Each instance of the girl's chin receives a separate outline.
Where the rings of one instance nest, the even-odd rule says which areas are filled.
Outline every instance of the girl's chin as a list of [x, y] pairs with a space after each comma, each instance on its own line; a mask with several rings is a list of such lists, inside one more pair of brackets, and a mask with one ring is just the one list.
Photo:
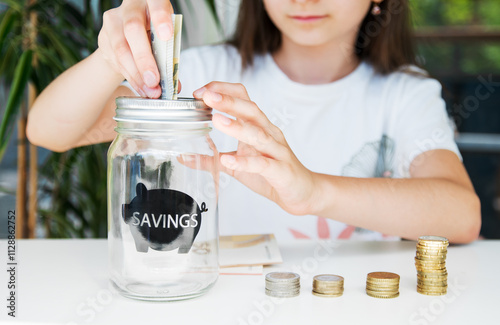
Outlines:
[[319, 37], [314, 35], [307, 35], [307, 34], [303, 36], [295, 34], [294, 37], [288, 37], [288, 40], [295, 44], [296, 45], [307, 47], [314, 47], [327, 46], [332, 44], [332, 41], [323, 37]]

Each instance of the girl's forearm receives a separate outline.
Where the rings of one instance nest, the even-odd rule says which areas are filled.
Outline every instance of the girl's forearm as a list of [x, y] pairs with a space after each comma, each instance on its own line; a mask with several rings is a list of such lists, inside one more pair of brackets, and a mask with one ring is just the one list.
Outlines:
[[360, 178], [342, 177], [319, 174], [315, 174], [319, 185], [315, 201], [311, 206], [313, 214], [343, 222], [348, 224], [410, 239], [415, 239], [422, 235], [438, 235], [447, 237], [451, 241], [457, 243], [468, 243], [478, 238], [481, 221], [479, 199], [473, 191], [446, 179], [428, 178], [393, 179], [375, 178]]
[[117, 73], [106, 63], [99, 50], [97, 50], [87, 58], [70, 68], [53, 81], [38, 97], [29, 113], [27, 129], [28, 137], [32, 143], [57, 151], [63, 151], [75, 146], [99, 117], [111, 95], [123, 80], [123, 76]]

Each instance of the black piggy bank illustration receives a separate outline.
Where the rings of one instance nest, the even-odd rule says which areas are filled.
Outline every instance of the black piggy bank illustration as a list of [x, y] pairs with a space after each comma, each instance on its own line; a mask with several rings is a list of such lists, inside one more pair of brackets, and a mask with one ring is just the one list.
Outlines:
[[122, 204], [122, 216], [125, 223], [129, 225], [138, 252], [147, 252], [149, 247], [155, 250], [162, 251], [169, 251], [177, 249], [179, 254], [185, 254], [189, 252], [194, 241], [200, 229], [202, 218], [202, 213], [208, 211], [204, 202], [199, 206], [193, 198], [182, 192], [169, 189], [158, 189], [148, 190], [144, 184], [138, 183], [136, 187], [136, 197], [128, 204]]

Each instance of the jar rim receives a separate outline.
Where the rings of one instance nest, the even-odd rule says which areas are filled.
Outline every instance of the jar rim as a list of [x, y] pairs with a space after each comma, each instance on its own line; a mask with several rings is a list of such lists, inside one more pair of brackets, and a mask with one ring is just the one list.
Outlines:
[[115, 99], [116, 105], [116, 114], [114, 119], [119, 122], [152, 122], [183, 123], [202, 122], [211, 121], [212, 117], [212, 109], [206, 105], [203, 101], [198, 99], [181, 97], [177, 100], [157, 99], [153, 99], [138, 97], [119, 97]]

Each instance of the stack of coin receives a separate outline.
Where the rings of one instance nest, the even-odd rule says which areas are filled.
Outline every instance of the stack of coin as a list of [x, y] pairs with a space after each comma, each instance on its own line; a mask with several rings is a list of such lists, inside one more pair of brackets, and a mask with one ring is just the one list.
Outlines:
[[417, 271], [417, 292], [427, 295], [443, 295], [447, 293], [447, 276], [448, 276], [445, 264], [447, 252], [447, 247], [450, 243], [446, 238], [437, 236], [423, 236], [418, 239], [416, 247], [416, 252], [415, 263]]
[[272, 272], [267, 274], [266, 275], [266, 283], [265, 290], [266, 294], [273, 297], [277, 297], [281, 298], [298, 296], [300, 293], [300, 277], [298, 274], [290, 272]]
[[377, 298], [394, 298], [399, 296], [399, 286], [400, 276], [394, 273], [386, 272], [372, 272], [367, 275], [366, 292], [369, 296]]
[[342, 296], [344, 289], [344, 278], [341, 276], [329, 274], [318, 275], [314, 276], [313, 281], [313, 288], [312, 293], [317, 296], [326, 297], [338, 297]]

